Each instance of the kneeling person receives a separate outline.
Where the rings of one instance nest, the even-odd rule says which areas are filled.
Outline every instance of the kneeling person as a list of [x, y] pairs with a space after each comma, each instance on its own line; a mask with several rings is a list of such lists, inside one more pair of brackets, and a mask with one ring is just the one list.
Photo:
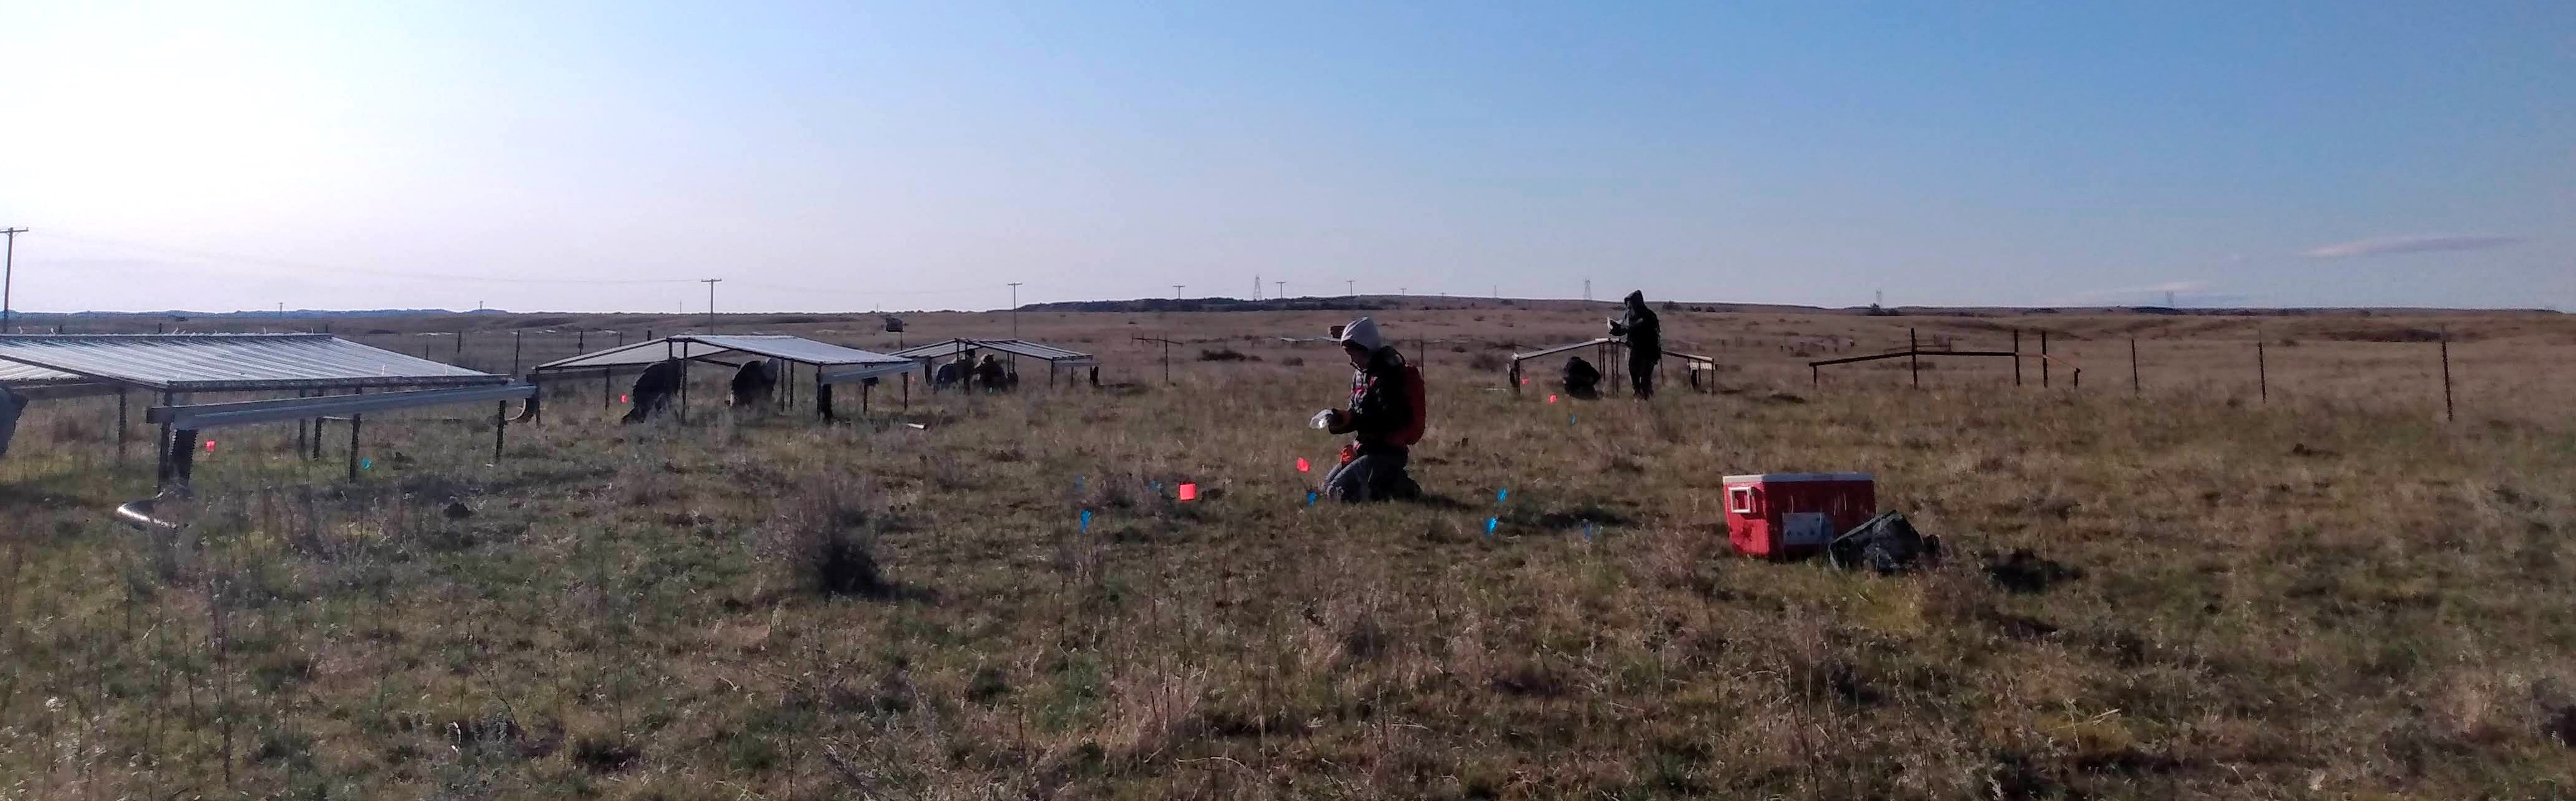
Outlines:
[[1579, 356], [1569, 357], [1564, 369], [1563, 386], [1564, 392], [1572, 398], [1590, 400], [1599, 398], [1598, 385], [1602, 377], [1599, 370]]
[[1348, 408], [1324, 412], [1326, 427], [1333, 434], [1353, 434], [1353, 441], [1343, 448], [1340, 463], [1325, 478], [1323, 490], [1329, 497], [1349, 503], [1419, 496], [1419, 487], [1408, 474], [1409, 447], [1419, 441], [1425, 427], [1423, 385], [1419, 369], [1407, 364], [1397, 349], [1386, 344], [1373, 320], [1363, 316], [1345, 327], [1339, 339], [1355, 370]]

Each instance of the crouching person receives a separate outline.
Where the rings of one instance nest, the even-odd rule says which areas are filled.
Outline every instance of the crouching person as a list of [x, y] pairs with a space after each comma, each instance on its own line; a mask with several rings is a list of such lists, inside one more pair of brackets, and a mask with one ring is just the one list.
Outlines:
[[1345, 326], [1338, 338], [1355, 370], [1348, 408], [1324, 411], [1318, 417], [1332, 434], [1353, 434], [1353, 441], [1344, 446], [1339, 463], [1324, 479], [1323, 493], [1330, 498], [1351, 503], [1417, 497], [1421, 491], [1407, 471], [1410, 446], [1418, 442], [1425, 428], [1426, 399], [1420, 370], [1406, 363], [1396, 348], [1387, 345], [1373, 320], [1364, 316]]

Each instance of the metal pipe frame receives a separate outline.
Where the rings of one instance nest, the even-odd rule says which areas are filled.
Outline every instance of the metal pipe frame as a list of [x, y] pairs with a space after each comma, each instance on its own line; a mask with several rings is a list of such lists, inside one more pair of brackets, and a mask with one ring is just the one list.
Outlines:
[[484, 401], [506, 401], [533, 397], [537, 388], [531, 384], [514, 384], [502, 386], [265, 400], [230, 403], [156, 406], [146, 411], [146, 421], [176, 428], [198, 430], [259, 423], [317, 418], [324, 416]]

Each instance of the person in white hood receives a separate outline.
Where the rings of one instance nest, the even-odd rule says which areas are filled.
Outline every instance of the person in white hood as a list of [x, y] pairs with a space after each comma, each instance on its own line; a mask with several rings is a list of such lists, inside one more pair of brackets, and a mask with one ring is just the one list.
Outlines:
[[1353, 434], [1353, 441], [1343, 448], [1340, 463], [1324, 479], [1323, 493], [1339, 501], [1356, 502], [1418, 496], [1419, 488], [1406, 471], [1410, 446], [1419, 440], [1424, 429], [1422, 387], [1419, 371], [1406, 363], [1397, 348], [1388, 346], [1374, 320], [1362, 316], [1343, 327], [1338, 337], [1354, 369], [1349, 406], [1318, 415], [1332, 434]]

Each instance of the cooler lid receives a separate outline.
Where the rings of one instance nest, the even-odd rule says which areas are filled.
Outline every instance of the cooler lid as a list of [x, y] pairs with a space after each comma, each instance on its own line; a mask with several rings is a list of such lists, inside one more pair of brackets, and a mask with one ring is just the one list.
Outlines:
[[1842, 472], [1840, 473], [1774, 473], [1724, 476], [1722, 480], [1724, 484], [1781, 483], [1806, 482], [1839, 482], [1874, 481], [1873, 476], [1867, 473]]

